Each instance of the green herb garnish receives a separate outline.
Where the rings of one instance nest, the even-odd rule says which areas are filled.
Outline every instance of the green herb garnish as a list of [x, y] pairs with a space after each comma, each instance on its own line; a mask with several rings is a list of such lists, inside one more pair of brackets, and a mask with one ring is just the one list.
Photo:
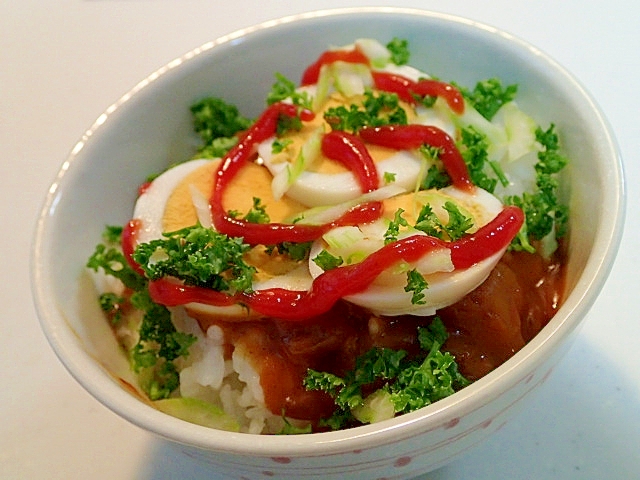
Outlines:
[[232, 105], [217, 97], [207, 97], [193, 104], [190, 108], [193, 118], [195, 132], [199, 134], [203, 143], [198, 152], [197, 156], [203, 158], [212, 158], [221, 157], [238, 142], [235, 134], [249, 128], [252, 122], [240, 114], [236, 106]]
[[504, 88], [500, 79], [492, 78], [477, 83], [473, 90], [456, 85], [460, 90], [465, 99], [483, 116], [490, 121], [500, 108], [505, 104], [513, 100], [517, 93], [517, 85], [510, 85]]
[[294, 104], [303, 108], [311, 109], [313, 100], [311, 96], [306, 92], [299, 92], [295, 83], [280, 73], [275, 73], [276, 80], [267, 96], [267, 104], [270, 105], [288, 99]]
[[[140, 386], [152, 400], [168, 397], [179, 385], [179, 376], [174, 361], [180, 357], [187, 356], [189, 347], [196, 340], [194, 336], [177, 331], [171, 321], [171, 314], [167, 308], [152, 301], [147, 290], [148, 280], [136, 272], [128, 263], [121, 252], [111, 245], [99, 244], [87, 263], [87, 267], [97, 271], [101, 269], [108, 275], [116, 277], [127, 287], [133, 291], [129, 298], [111, 293], [103, 293], [99, 298], [100, 306], [114, 323], [121, 320], [121, 309], [127, 302], [143, 312], [138, 341], [129, 352], [133, 370], [139, 374]], [[107, 227], [103, 236], [111, 243], [119, 243], [119, 236], [123, 230], [119, 227]]]
[[[447, 337], [446, 329], [439, 317], [435, 317], [428, 327], [418, 329], [418, 339], [421, 349], [419, 355], [411, 356], [404, 350], [375, 347], [356, 359], [355, 368], [341, 377], [331, 373], [309, 369], [304, 380], [304, 387], [309, 390], [321, 390], [329, 394], [334, 400], [336, 407], [334, 414], [322, 423], [334, 430], [354, 425], [376, 421], [401, 413], [406, 413], [423, 407], [452, 394], [457, 390], [468, 385], [469, 381], [460, 374], [454, 356], [440, 350]], [[374, 385], [379, 386], [372, 394], [364, 394], [366, 388]]]
[[404, 65], [408, 63], [410, 59], [410, 52], [407, 40], [395, 37], [385, 46], [391, 54], [391, 62], [397, 65]]
[[402, 215], [404, 213], [404, 209], [400, 208], [394, 213], [394, 219], [390, 222], [384, 235], [384, 243], [385, 245], [393, 242], [397, 240], [401, 227], [408, 227], [409, 225], [406, 219], [403, 218]]
[[370, 89], [366, 89], [364, 93], [364, 98], [361, 105], [355, 104], [351, 104], [348, 108], [344, 106], [329, 108], [324, 114], [325, 121], [330, 125], [333, 130], [345, 131], [355, 133], [365, 126], [379, 126], [393, 124], [406, 125], [408, 122], [407, 112], [400, 106], [398, 95], [394, 93], [380, 92], [375, 93]]
[[278, 244], [267, 246], [266, 251], [268, 254], [272, 254], [276, 253], [289, 256], [293, 261], [301, 261], [307, 259], [311, 248], [312, 242], [282, 242]]
[[488, 143], [486, 135], [480, 132], [472, 126], [461, 129], [460, 152], [464, 160], [467, 165], [472, 182], [476, 185], [491, 193], [494, 191], [498, 180], [488, 176], [485, 170], [485, 165], [488, 164]]
[[256, 269], [245, 262], [242, 256], [251, 248], [240, 239], [231, 237], [201, 226], [192, 226], [173, 232], [164, 234], [164, 238], [138, 245], [132, 257], [139, 264], [149, 279], [153, 280], [168, 276], [176, 277], [188, 284], [230, 293], [251, 291], [252, 279]]
[[331, 270], [340, 266], [344, 263], [343, 258], [339, 256], [337, 257], [331, 254], [327, 251], [323, 249], [317, 256], [312, 259], [322, 270], [326, 271]]
[[425, 296], [424, 291], [428, 288], [428, 284], [423, 275], [419, 273], [416, 269], [414, 269], [407, 272], [407, 284], [404, 289], [405, 292], [411, 292], [412, 294], [411, 303], [415, 305], [422, 305], [426, 303], [424, 299]]
[[558, 136], [555, 130], [555, 125], [551, 124], [546, 131], [539, 127], [536, 131], [536, 139], [541, 145], [543, 149], [538, 154], [538, 162], [535, 166], [536, 174], [536, 186], [537, 190], [533, 193], [524, 193], [520, 196], [510, 196], [504, 199], [506, 203], [516, 205], [524, 211], [526, 218], [526, 222], [520, 233], [513, 241], [511, 247], [517, 250], [535, 251], [528, 239], [540, 240], [554, 233], [556, 237], [561, 237], [566, 234], [568, 218], [568, 209], [566, 205], [561, 204], [558, 198], [559, 179], [558, 174], [568, 164], [568, 159], [559, 153], [559, 145]]

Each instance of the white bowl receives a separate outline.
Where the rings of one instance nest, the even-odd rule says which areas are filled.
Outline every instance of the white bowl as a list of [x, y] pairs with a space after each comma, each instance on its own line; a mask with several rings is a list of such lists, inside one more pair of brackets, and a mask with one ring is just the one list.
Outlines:
[[[208, 43], [171, 62], [141, 82], [102, 114], [76, 145], [50, 188], [37, 226], [32, 255], [32, 287], [42, 327], [55, 352], [72, 375], [101, 403], [138, 426], [174, 442], [191, 455], [210, 463], [217, 473], [240, 478], [304, 478], [341, 479], [408, 478], [441, 466], [500, 428], [525, 397], [545, 380], [568, 345], [605, 282], [619, 244], [623, 224], [624, 186], [619, 154], [609, 126], [593, 100], [567, 71], [534, 47], [502, 31], [464, 19], [417, 10], [369, 8], [317, 12], [290, 17], [249, 28]], [[118, 378], [128, 378], [128, 369], [95, 302], [94, 294], [81, 273], [106, 224], [124, 224], [131, 216], [136, 189], [146, 175], [190, 154], [192, 137], [189, 105], [205, 95], [218, 95], [237, 105], [247, 116], [258, 115], [276, 72], [299, 79], [302, 69], [330, 44], [346, 44], [360, 37], [374, 37], [386, 42], [395, 36], [409, 39], [413, 64], [445, 80], [473, 86], [476, 81], [496, 76], [508, 84], [519, 84], [518, 104], [543, 125], [555, 122], [572, 165], [566, 179], [570, 194], [571, 221], [570, 249], [566, 299], [554, 318], [529, 344], [499, 368], [463, 390], [424, 409], [384, 422], [343, 431], [299, 436], [252, 436], [213, 430], [170, 418], [137, 399]]]

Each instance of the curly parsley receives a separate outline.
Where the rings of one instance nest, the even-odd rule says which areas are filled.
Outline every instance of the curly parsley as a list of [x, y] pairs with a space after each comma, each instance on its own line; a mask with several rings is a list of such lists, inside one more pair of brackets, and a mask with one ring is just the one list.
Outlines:
[[204, 158], [212, 158], [221, 157], [237, 143], [237, 133], [247, 129], [253, 122], [240, 114], [236, 106], [232, 105], [217, 97], [207, 97], [193, 104], [190, 109], [193, 116], [194, 130], [201, 138], [203, 143], [198, 152], [198, 156]]
[[428, 284], [423, 275], [419, 273], [416, 269], [414, 269], [407, 272], [407, 284], [404, 289], [405, 292], [411, 292], [412, 294], [411, 303], [415, 305], [422, 305], [426, 303], [424, 299], [425, 296], [424, 291], [428, 288]]
[[179, 278], [186, 283], [225, 292], [244, 292], [251, 291], [252, 279], [256, 269], [245, 262], [243, 256], [250, 248], [242, 239], [231, 237], [201, 226], [195, 226], [164, 234], [164, 238], [138, 245], [132, 257], [140, 265], [148, 278], [153, 280], [167, 276]]
[[488, 143], [486, 135], [478, 131], [475, 127], [470, 126], [461, 130], [461, 138], [459, 144], [460, 152], [468, 168], [471, 179], [474, 184], [487, 191], [493, 193], [497, 184], [498, 178], [488, 176], [484, 167], [489, 163], [488, 156]]
[[167, 308], [152, 301], [146, 290], [134, 293], [131, 298], [132, 305], [145, 313], [139, 331], [139, 341], [133, 348], [131, 354], [134, 371], [141, 374], [141, 386], [149, 396], [151, 400], [166, 398], [179, 386], [179, 376], [175, 365], [173, 361], [180, 357], [188, 355], [188, 349], [197, 340], [193, 335], [177, 331], [171, 320], [171, 314]]
[[490, 121], [500, 108], [505, 104], [513, 100], [517, 93], [518, 85], [511, 85], [504, 87], [499, 79], [495, 78], [491, 78], [486, 80], [478, 82], [475, 86], [473, 90], [457, 85], [465, 99], [483, 116]]
[[129, 265], [121, 251], [116, 248], [115, 244], [119, 243], [122, 228], [108, 226], [103, 236], [107, 244], [98, 244], [87, 263], [87, 267], [97, 271], [101, 269], [108, 275], [116, 277], [128, 288], [134, 292], [129, 295], [123, 296], [108, 292], [101, 294], [99, 298], [100, 305], [114, 324], [120, 321], [122, 310], [129, 304], [144, 313], [139, 329], [139, 339], [129, 352], [133, 370], [139, 374], [140, 386], [152, 400], [168, 398], [179, 385], [179, 377], [174, 361], [181, 357], [187, 356], [189, 347], [195, 342], [196, 337], [177, 331], [171, 320], [170, 312], [166, 307], [154, 303], [150, 297], [147, 288], [148, 282], [146, 278], [140, 275]]
[[557, 238], [566, 235], [568, 219], [568, 207], [560, 203], [558, 196], [559, 182], [558, 175], [568, 162], [567, 158], [559, 153], [559, 143], [558, 136], [555, 130], [555, 125], [551, 124], [546, 131], [539, 127], [536, 131], [536, 140], [541, 144], [542, 149], [538, 154], [538, 162], [535, 166], [536, 174], [536, 191], [532, 193], [524, 193], [520, 196], [510, 196], [505, 199], [506, 203], [516, 205], [524, 211], [526, 219], [524, 227], [512, 243], [512, 248], [518, 250], [535, 251], [529, 241], [529, 237], [535, 240], [540, 240], [554, 232]]
[[[266, 206], [262, 203], [261, 199], [257, 197], [252, 197], [252, 206], [250, 210], [244, 215], [243, 219], [250, 223], [265, 224], [270, 222], [270, 218], [266, 210]], [[235, 218], [239, 218], [242, 212], [235, 210], [231, 210], [227, 212], [230, 217]]]
[[407, 40], [395, 37], [385, 46], [391, 54], [391, 62], [397, 65], [405, 65], [409, 63], [410, 57], [410, 52]]
[[106, 227], [103, 238], [107, 239], [106, 243], [98, 244], [95, 248], [94, 252], [88, 260], [86, 266], [97, 272], [100, 268], [108, 275], [112, 276], [118, 279], [128, 288], [135, 291], [141, 290], [146, 287], [146, 279], [140, 275], [130, 266], [121, 250], [116, 247], [117, 239], [123, 230], [118, 227]]
[[276, 80], [267, 96], [267, 104], [270, 105], [285, 100], [290, 100], [295, 105], [309, 109], [311, 108], [313, 99], [308, 92], [298, 91], [296, 84], [281, 73], [275, 73]]
[[346, 131], [351, 133], [355, 133], [365, 126], [379, 126], [393, 124], [406, 125], [408, 122], [407, 112], [401, 107], [398, 95], [394, 93], [382, 92], [374, 93], [370, 88], [364, 91], [364, 98], [361, 104], [352, 104], [348, 107], [342, 106], [329, 108], [324, 114], [324, 119], [330, 126], [334, 130]]
[[394, 219], [390, 222], [384, 235], [384, 244], [386, 245], [393, 242], [397, 240], [400, 232], [400, 227], [408, 227], [409, 225], [406, 219], [401, 215], [404, 213], [404, 209], [400, 208], [394, 213]]
[[[430, 204], [423, 205], [417, 217], [414, 228], [439, 239], [455, 241], [463, 236], [475, 225], [472, 217], [468, 217], [460, 211], [459, 207], [452, 201], [446, 201], [442, 207], [448, 214], [448, 219], [446, 223], [440, 220], [433, 210]], [[397, 240], [402, 227], [410, 227], [409, 223], [403, 216], [404, 210], [400, 208], [394, 213], [394, 218], [389, 224], [384, 236], [385, 244], [387, 244]]]
[[444, 239], [448, 237], [451, 241], [455, 241], [465, 235], [474, 225], [473, 218], [467, 216], [462, 213], [456, 204], [450, 201], [446, 201], [442, 208], [448, 213], [449, 217], [447, 223], [442, 222], [435, 214], [429, 204], [423, 206], [417, 218], [415, 228], [437, 238]]
[[[362, 423], [367, 423], [381, 419], [389, 413], [392, 415], [414, 411], [452, 394], [457, 390], [469, 384], [468, 380], [460, 374], [454, 356], [440, 349], [448, 337], [446, 329], [439, 317], [434, 317], [430, 326], [418, 328], [418, 339], [421, 351], [417, 356], [411, 356], [404, 350], [375, 347], [356, 359], [355, 368], [341, 377], [331, 373], [309, 369], [304, 380], [304, 385], [307, 390], [320, 390], [329, 394], [334, 400], [336, 407], [334, 414], [321, 423], [335, 430]], [[365, 395], [366, 388], [375, 385], [382, 385], [370, 395]]]

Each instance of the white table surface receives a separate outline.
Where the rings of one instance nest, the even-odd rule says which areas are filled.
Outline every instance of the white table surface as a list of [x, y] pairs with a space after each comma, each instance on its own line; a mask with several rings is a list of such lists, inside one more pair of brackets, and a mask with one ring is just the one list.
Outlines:
[[587, 1], [529, 0], [376, 1], [214, 0], [205, 1], [81, 0], [4, 0], [0, 2], [0, 203], [3, 232], [0, 236], [0, 478], [39, 479], [216, 479], [216, 473], [175, 452], [168, 444], [134, 427], [103, 407], [76, 384], [55, 357], [40, 330], [31, 299], [28, 270], [31, 238], [37, 215], [48, 186], [73, 145], [104, 109], [152, 71], [200, 44], [249, 25], [285, 15], [316, 9], [370, 4], [424, 8], [468, 17], [507, 31], [536, 45], [572, 71], [600, 103], [617, 136], [625, 163], [628, 193], [625, 235], [611, 276], [584, 324], [577, 341], [550, 378], [519, 415], [487, 441], [443, 469], [424, 477], [435, 480], [464, 479], [640, 479], [640, 280], [639, 269], [640, 205], [640, 3], [629, 0]]

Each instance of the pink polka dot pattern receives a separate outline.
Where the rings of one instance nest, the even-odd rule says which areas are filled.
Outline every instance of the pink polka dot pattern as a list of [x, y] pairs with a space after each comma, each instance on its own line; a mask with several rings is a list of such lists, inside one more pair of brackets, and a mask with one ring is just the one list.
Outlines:
[[480, 424], [480, 427], [484, 429], [488, 428], [491, 424], [493, 420], [494, 419], [488, 419]]
[[412, 461], [411, 457], [405, 456], [404, 457], [400, 457], [394, 461], [394, 467], [398, 468], [403, 467], [407, 465]]
[[[400, 454], [391, 450], [372, 459], [368, 449], [354, 449], [349, 452], [353, 457], [340, 466], [338, 471], [332, 467], [328, 473], [328, 477], [336, 478], [337, 474], [349, 479], [351, 474], [370, 474], [370, 478], [377, 480], [398, 480], [406, 478], [406, 476], [420, 473], [420, 466], [423, 456], [428, 455], [435, 451], [447, 449], [449, 445], [468, 437], [472, 443], [478, 441], [472, 437], [481, 431], [498, 430], [504, 426], [506, 420], [501, 416], [538, 385], [544, 382], [553, 370], [549, 369], [541, 378], [537, 375], [529, 373], [521, 377], [511, 388], [520, 388], [515, 396], [489, 418], [483, 415], [478, 419], [473, 418], [474, 411], [467, 412], [462, 416], [457, 416], [431, 429], [429, 432], [448, 431], [436, 444], [415, 443], [414, 447]], [[271, 465], [257, 466], [249, 476], [239, 476], [248, 466], [237, 461], [235, 470], [228, 472], [240, 480], [246, 480], [258, 478], [279, 478], [284, 474], [288, 478], [305, 479], [318, 478], [315, 469], [306, 467], [304, 459], [296, 459], [286, 456], [267, 457]], [[191, 450], [186, 450], [185, 454], [193, 458], [203, 458], [210, 464], [217, 465], [216, 458]], [[419, 432], [416, 437], [424, 436], [426, 432]], [[294, 477], [289, 476], [291, 471], [295, 471]], [[451, 456], [455, 456], [457, 452], [453, 452]]]
[[277, 463], [282, 464], [288, 464], [292, 462], [291, 458], [287, 457], [272, 457], [272, 460]]
[[456, 427], [460, 422], [460, 418], [458, 417], [451, 420], [444, 425], [444, 429], [450, 429]]

